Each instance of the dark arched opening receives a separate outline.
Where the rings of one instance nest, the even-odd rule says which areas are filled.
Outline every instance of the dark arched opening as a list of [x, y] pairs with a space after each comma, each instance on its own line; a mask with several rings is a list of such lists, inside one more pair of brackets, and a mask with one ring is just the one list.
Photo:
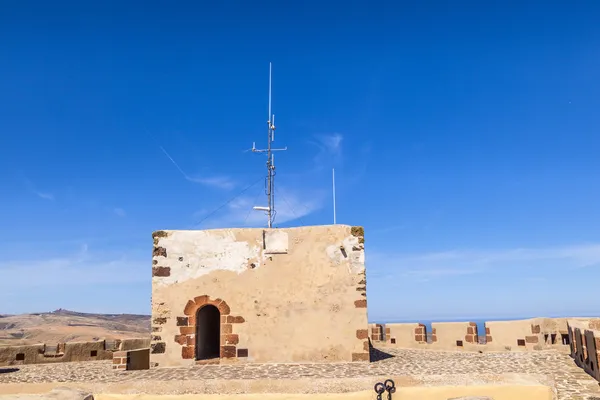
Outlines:
[[196, 360], [202, 360], [218, 358], [220, 357], [220, 313], [217, 307], [210, 305], [206, 305], [197, 310], [196, 321]]

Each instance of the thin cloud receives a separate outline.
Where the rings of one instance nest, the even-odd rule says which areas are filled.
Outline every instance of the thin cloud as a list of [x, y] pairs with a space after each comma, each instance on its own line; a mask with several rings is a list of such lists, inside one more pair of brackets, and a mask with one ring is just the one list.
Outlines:
[[309, 141], [309, 143], [317, 147], [318, 151], [314, 157], [315, 168], [318, 169], [325, 167], [327, 165], [333, 165], [341, 160], [342, 156], [342, 149], [343, 135], [338, 133], [334, 133], [332, 134], [325, 134], [315, 135], [313, 140]]
[[322, 135], [318, 136], [318, 139], [328, 152], [332, 154], [339, 155], [341, 152], [341, 148], [343, 137], [341, 134], [337, 133], [326, 135]]
[[74, 285], [99, 284], [109, 284], [114, 282], [117, 276], [119, 283], [135, 283], [148, 281], [146, 272], [148, 263], [146, 258], [134, 258], [126, 254], [106, 256], [106, 252], [100, 251], [92, 254], [85, 243], [79, 250], [63, 257], [50, 258], [46, 257], [21, 260], [10, 260], [0, 262], [0, 274], [4, 277], [0, 282], [0, 292], [8, 292], [17, 289], [25, 290], [40, 287], [66, 287]]
[[236, 185], [234, 181], [227, 177], [220, 176], [212, 177], [196, 177], [188, 175], [178, 164], [162, 146], [159, 146], [162, 151], [171, 162], [182, 175], [185, 179], [191, 182], [196, 183], [227, 190], [233, 189]]
[[36, 189], [35, 186], [29, 179], [25, 179], [25, 184], [27, 188], [29, 191], [37, 196], [42, 199], [47, 200], [53, 201], [55, 199], [53, 194], [48, 192], [43, 192]]
[[[260, 186], [257, 190], [248, 195], [241, 196], [227, 204], [223, 209], [213, 215], [209, 216], [209, 211], [204, 209], [194, 214], [195, 218], [199, 218], [200, 222], [195, 228], [205, 229], [243, 227], [263, 227], [267, 225], [267, 217], [264, 212], [253, 210], [253, 206], [264, 205], [264, 190]], [[280, 188], [275, 191], [276, 210], [275, 225], [300, 220], [304, 217], [322, 208], [326, 196], [318, 191], [307, 191], [300, 194]]]
[[520, 248], [497, 250], [461, 250], [415, 254], [386, 254], [382, 253], [368, 254], [368, 267], [376, 277], [386, 279], [412, 279], [420, 281], [464, 275], [481, 274], [496, 271], [520, 270], [525, 269], [532, 270], [536, 268], [541, 271], [554, 268], [559, 269], [570, 269], [593, 268], [600, 266], [600, 244], [583, 244], [576, 245], [541, 248]]
[[126, 215], [126, 213], [124, 209], [120, 208], [116, 208], [113, 210], [116, 215], [120, 217], [125, 217]]

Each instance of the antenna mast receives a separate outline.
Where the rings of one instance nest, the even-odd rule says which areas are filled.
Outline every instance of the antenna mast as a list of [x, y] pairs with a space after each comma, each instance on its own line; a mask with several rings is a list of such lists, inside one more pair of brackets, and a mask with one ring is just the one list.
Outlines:
[[268, 113], [268, 145], [267, 149], [256, 149], [254, 142], [253, 144], [252, 151], [256, 153], [267, 153], [267, 163], [266, 163], [268, 172], [266, 186], [266, 194], [268, 198], [268, 207], [257, 206], [253, 207], [254, 210], [265, 211], [268, 217], [268, 228], [272, 228], [273, 221], [276, 214], [274, 198], [274, 180], [275, 174], [274, 157], [273, 152], [287, 150], [287, 147], [279, 149], [272, 148], [272, 143], [274, 140], [274, 133], [275, 129], [274, 120], [274, 116], [271, 112], [271, 74], [272, 66], [269, 62], [269, 90]]

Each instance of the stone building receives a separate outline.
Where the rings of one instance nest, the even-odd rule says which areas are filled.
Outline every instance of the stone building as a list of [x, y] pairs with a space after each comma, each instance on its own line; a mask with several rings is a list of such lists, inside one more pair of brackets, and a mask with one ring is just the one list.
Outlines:
[[363, 228], [343, 225], [333, 225], [277, 229], [230, 229], [195, 231], [157, 231], [153, 233], [154, 240], [152, 278], [152, 323], [151, 364], [159, 367], [221, 362], [312, 362], [369, 361], [369, 352]]

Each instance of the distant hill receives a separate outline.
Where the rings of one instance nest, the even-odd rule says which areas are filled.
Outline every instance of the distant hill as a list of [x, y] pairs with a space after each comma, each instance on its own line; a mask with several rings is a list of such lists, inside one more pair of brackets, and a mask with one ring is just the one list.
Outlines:
[[53, 344], [64, 342], [91, 341], [107, 339], [144, 338], [149, 336], [150, 330], [150, 315], [120, 314], [101, 314], [83, 313], [60, 309], [52, 312], [12, 315], [0, 315], [0, 345], [36, 344], [40, 343]]

